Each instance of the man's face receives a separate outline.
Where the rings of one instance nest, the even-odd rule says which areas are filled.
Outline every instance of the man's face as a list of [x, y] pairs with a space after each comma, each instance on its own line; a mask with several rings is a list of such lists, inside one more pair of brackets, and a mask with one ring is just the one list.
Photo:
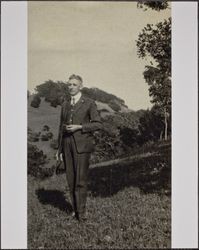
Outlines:
[[82, 87], [82, 85], [81, 81], [80, 81], [76, 79], [70, 79], [68, 82], [68, 86], [70, 95], [73, 96], [74, 96], [78, 93], [79, 93]]

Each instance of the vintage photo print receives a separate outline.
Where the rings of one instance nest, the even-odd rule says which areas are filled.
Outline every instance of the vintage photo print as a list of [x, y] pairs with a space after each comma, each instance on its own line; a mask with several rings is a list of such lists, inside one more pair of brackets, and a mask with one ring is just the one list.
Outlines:
[[52, 2], [42, 2], [30, 1], [28, 5], [28, 248], [78, 248], [171, 248], [171, 74], [171, 4], [167, 2], [78, 2], [74, 1]]
[[91, 249], [194, 248], [198, 247], [198, 60], [198, 20], [198, 6], [196, 2], [141, 1], [139, 2], [119, 1], [1, 1], [1, 249]]

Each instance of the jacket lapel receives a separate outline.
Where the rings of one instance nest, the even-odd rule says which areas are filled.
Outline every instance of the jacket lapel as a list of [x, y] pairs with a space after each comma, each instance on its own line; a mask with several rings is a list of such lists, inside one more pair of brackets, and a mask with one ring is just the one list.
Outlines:
[[67, 113], [70, 109], [70, 102], [67, 101], [64, 107], [63, 116], [65, 120], [67, 116]]
[[[80, 108], [81, 107], [83, 106], [86, 101], [86, 100], [83, 95], [82, 95], [78, 101], [74, 106], [74, 113], [76, 113]], [[67, 114], [71, 108], [72, 107], [71, 104], [71, 100], [70, 100], [68, 101], [67, 101], [64, 107], [64, 111], [63, 116], [65, 120], [67, 116]]]
[[83, 96], [83, 94], [78, 101], [74, 106], [74, 111], [75, 113], [79, 110], [80, 106], [81, 108], [82, 106], [85, 102], [85, 100]]

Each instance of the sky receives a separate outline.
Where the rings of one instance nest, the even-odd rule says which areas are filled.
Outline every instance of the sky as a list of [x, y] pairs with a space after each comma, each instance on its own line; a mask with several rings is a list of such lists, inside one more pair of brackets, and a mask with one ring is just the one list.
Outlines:
[[147, 23], [155, 24], [171, 16], [171, 9], [158, 12], [150, 9], [146, 11], [137, 8], [137, 2], [87, 2], [73, 1], [69, 2], [57, 1], [30, 1], [28, 4], [28, 89], [33, 93], [35, 87], [50, 79], [56, 81], [62, 81], [66, 82], [71, 74], [79, 74], [83, 79], [83, 83], [85, 87], [96, 87], [123, 99], [128, 107], [133, 110], [146, 109], [151, 107], [150, 99], [148, 91], [148, 86], [143, 77], [144, 68], [148, 61], [137, 57], [136, 41], [140, 32]]

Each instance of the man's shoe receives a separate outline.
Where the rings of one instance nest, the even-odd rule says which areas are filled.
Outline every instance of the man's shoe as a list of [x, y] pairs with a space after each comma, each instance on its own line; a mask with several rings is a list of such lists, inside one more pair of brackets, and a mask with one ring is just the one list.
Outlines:
[[79, 219], [77, 217], [77, 213], [73, 211], [71, 214], [72, 219]]

